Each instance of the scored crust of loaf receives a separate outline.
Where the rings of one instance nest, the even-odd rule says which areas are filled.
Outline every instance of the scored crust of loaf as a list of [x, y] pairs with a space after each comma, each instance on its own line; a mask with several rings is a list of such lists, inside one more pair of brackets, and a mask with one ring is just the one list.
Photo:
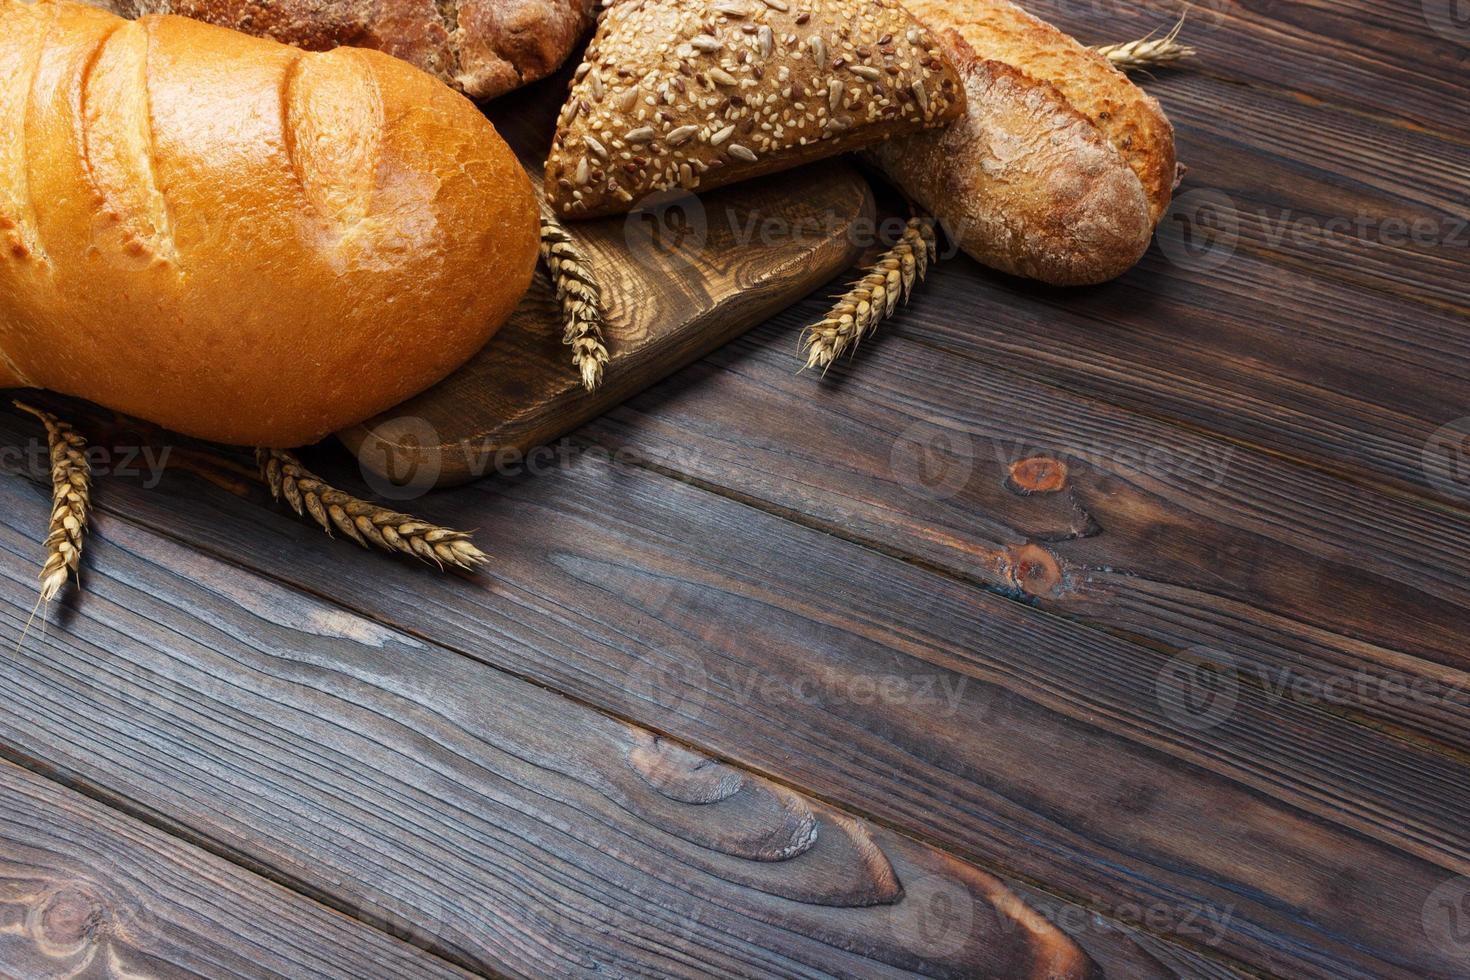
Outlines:
[[1156, 226], [1168, 207], [1178, 174], [1173, 129], [1158, 102], [1097, 54], [1054, 26], [1039, 19], [1008, 0], [904, 0], [914, 16], [936, 30], [955, 29], [979, 58], [1007, 63], [1029, 77], [1052, 85], [1111, 141], [1137, 175], [1148, 197], [1152, 221]]
[[959, 80], [932, 32], [921, 26], [894, 0], [622, 0], [604, 11], [563, 107], [546, 167], [547, 198], [563, 217], [586, 217], [632, 210], [649, 194], [676, 189], [706, 189], [768, 173], [946, 122], [963, 110]]
[[1114, 145], [1053, 86], [1028, 77], [1009, 65], [977, 58], [957, 36], [950, 39], [967, 96], [967, 114], [944, 129], [916, 134], [873, 147], [866, 153], [906, 195], [938, 218], [947, 236], [980, 263], [1016, 275], [1062, 286], [1088, 285], [1112, 279], [1131, 268], [1149, 247], [1153, 227], [1143, 186]]
[[306, 444], [381, 412], [435, 383], [478, 351], [512, 311], [529, 284], [538, 252], [538, 209], [529, 180], [508, 147], [472, 103], [413, 67], [375, 51], [346, 48], [312, 54], [183, 18], [151, 16], [132, 22], [75, 3], [0, 1], [0, 347], [7, 372], [27, 385], [79, 396], [192, 436], [233, 444], [285, 447]]
[[129, 18], [150, 14], [177, 14], [311, 50], [327, 50], [339, 46], [368, 47], [401, 58], [449, 83], [474, 99], [489, 99], [553, 73], [594, 23], [595, 0], [88, 0]]

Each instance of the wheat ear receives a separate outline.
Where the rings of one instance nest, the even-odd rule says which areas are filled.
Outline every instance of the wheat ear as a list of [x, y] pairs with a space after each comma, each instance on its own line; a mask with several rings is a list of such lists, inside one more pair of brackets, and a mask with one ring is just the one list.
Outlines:
[[1185, 23], [1183, 17], [1164, 38], [1150, 36], [1139, 40], [1107, 45], [1095, 46], [1093, 50], [1108, 59], [1111, 64], [1123, 71], [1146, 70], [1151, 68], [1168, 66], [1195, 55], [1196, 49], [1177, 41]]
[[53, 506], [45, 545], [48, 555], [41, 571], [40, 599], [47, 604], [59, 594], [70, 576], [77, 576], [90, 507], [91, 473], [86, 441], [75, 428], [49, 413], [17, 401], [15, 406], [39, 419], [46, 427], [49, 441], [53, 492]]
[[599, 386], [609, 357], [603, 335], [603, 315], [600, 289], [593, 274], [591, 261], [555, 217], [543, 210], [541, 221], [541, 255], [549, 271], [564, 318], [563, 342], [571, 347], [573, 364], [579, 372], [585, 389], [590, 392]]
[[921, 214], [910, 219], [899, 241], [879, 258], [838, 300], [824, 319], [808, 328], [805, 336], [806, 367], [827, 369], [834, 361], [895, 312], [900, 300], [907, 300], [916, 284], [925, 278], [929, 265], [936, 257], [934, 218]]
[[364, 547], [375, 547], [386, 552], [408, 555], [443, 568], [446, 563], [471, 572], [488, 562], [488, 557], [473, 544], [469, 534], [439, 527], [354, 497], [329, 485], [303, 466], [293, 454], [285, 450], [257, 448], [256, 456], [261, 476], [277, 500], [284, 499], [300, 517], [308, 515], [330, 535], [334, 528]]

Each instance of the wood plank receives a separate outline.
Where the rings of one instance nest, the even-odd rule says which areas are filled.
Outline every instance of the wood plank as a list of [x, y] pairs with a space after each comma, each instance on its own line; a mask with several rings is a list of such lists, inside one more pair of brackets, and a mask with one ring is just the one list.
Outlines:
[[[1149, 908], [1154, 928], [1195, 944], [1203, 921], [1229, 920], [1216, 948], [1259, 969], [1322, 976], [1416, 976], [1448, 966], [1408, 914], [1450, 873], [1470, 869], [1462, 828], [1470, 803], [1459, 763], [1240, 683], [1229, 691], [1234, 710], [1205, 733], [1162, 684], [1180, 668], [1166, 654], [1093, 631], [651, 474], [603, 463], [593, 455], [576, 457], [535, 476], [486, 482], [429, 498], [434, 517], [484, 528], [497, 556], [493, 576], [480, 587], [342, 548], [327, 552], [316, 534], [286, 516], [241, 508], [229, 495], [189, 476], [147, 493], [117, 482], [106, 505], [387, 623], [459, 650], [941, 843], [966, 857], [1037, 880], [1100, 909]], [[891, 676], [889, 696], [866, 692]]]
[[463, 977], [462, 971], [390, 936], [337, 913], [12, 764], [0, 760], [0, 972], [17, 977], [105, 976], [126, 977], [340, 977], [344, 976]]
[[[1186, 72], [1174, 72], [1151, 84], [1179, 123], [1181, 154], [1193, 168], [1181, 192], [1181, 213], [1167, 219], [1159, 242], [1139, 267], [1115, 283], [1088, 290], [1048, 290], [987, 272], [963, 258], [942, 265], [904, 316], [883, 328], [1150, 415], [1164, 415], [1331, 470], [1463, 508], [1470, 503], [1470, 488], [1426, 474], [1425, 445], [1443, 427], [1465, 417], [1464, 392], [1470, 384], [1470, 337], [1463, 328], [1470, 310], [1470, 216], [1463, 188], [1470, 185], [1470, 150], [1419, 134], [1397, 134], [1374, 122], [1327, 108], [1309, 107]], [[1212, 250], [1182, 252], [1184, 236], [1218, 224], [1227, 231]], [[793, 325], [817, 318], [817, 306], [782, 319]]]
[[[1449, 17], [1454, 5], [1446, 0], [1297, 0], [1287, 4], [1274, 0], [1203, 0], [1188, 7], [1184, 39], [1200, 51], [1189, 69], [1267, 90], [1294, 94], [1304, 102], [1325, 102], [1389, 121], [1400, 132], [1432, 130], [1462, 142], [1470, 139], [1470, 122], [1462, 111], [1464, 70], [1470, 58], [1470, 27]], [[1185, 8], [1173, 0], [1129, 0], [1105, 3], [1072, 3], [1065, 0], [1024, 0], [1023, 6], [1091, 44], [1126, 40], [1169, 29]]]
[[[1086, 958], [1042, 916], [1026, 911], [1003, 883], [971, 864], [547, 691], [102, 514], [90, 543], [89, 591], [56, 629], [34, 634], [0, 665], [0, 743], [7, 752], [44, 760], [48, 770], [241, 861], [472, 969], [528, 976], [614, 974], [785, 976], [1094, 976]], [[7, 638], [19, 634], [33, 589], [23, 527], [45, 517], [42, 495], [10, 479], [0, 482], [0, 620]], [[1156, 956], [1120, 941], [1121, 927], [1088, 923], [1091, 913], [1043, 896], [1058, 921], [1079, 924], [1080, 941], [1125, 975], [1167, 972]]]
[[[1461, 748], [1470, 746], [1470, 682], [1463, 638], [1470, 619], [1470, 519], [1366, 490], [1253, 451], [1037, 385], [968, 358], [912, 342], [907, 318], [823, 382], [792, 373], [791, 321], [809, 304], [585, 430], [586, 437], [664, 469], [853, 537], [1107, 627], [1178, 649], [1204, 645], [1232, 653], [1247, 681], [1291, 697], [1299, 682], [1325, 706], [1425, 734]], [[1018, 493], [1010, 466], [1038, 456], [1062, 461], [1067, 485], [1058, 493]], [[1054, 574], [1034, 583], [1016, 579], [1016, 555], [1033, 551]], [[918, 305], [960, 308], [946, 277]], [[1399, 684], [1421, 684], [1413, 696], [1395, 696]]]
[[1162, 228], [1165, 235], [1200, 235], [1205, 220], [1194, 212], [1204, 206], [1210, 222], [1226, 228], [1226, 244], [1197, 257], [1179, 246], [1171, 257], [1206, 271], [1236, 252], [1255, 254], [1345, 284], [1370, 288], [1402, 299], [1463, 315], [1470, 309], [1462, 283], [1470, 264], [1470, 215], [1464, 190], [1470, 179], [1470, 148], [1432, 135], [1396, 130], [1382, 123], [1324, 105], [1306, 105], [1271, 92], [1241, 88], [1214, 78], [1181, 70], [1148, 85], [1176, 123], [1179, 157], [1191, 169]]

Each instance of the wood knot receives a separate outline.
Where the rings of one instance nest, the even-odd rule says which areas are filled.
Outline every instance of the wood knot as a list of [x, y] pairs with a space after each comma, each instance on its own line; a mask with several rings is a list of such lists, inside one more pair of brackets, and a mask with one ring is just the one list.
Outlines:
[[1016, 461], [1010, 464], [1008, 486], [1012, 491], [1024, 495], [1059, 492], [1066, 487], [1068, 472], [1065, 462], [1049, 457], [1037, 456]]
[[57, 958], [72, 957], [97, 943], [107, 929], [110, 917], [107, 905], [100, 897], [82, 885], [69, 884], [46, 894], [32, 909], [28, 919], [29, 930], [38, 948], [48, 957]]
[[641, 741], [630, 750], [628, 759], [635, 772], [661, 794], [671, 799], [690, 804], [709, 804], [727, 799], [743, 788], [744, 780], [739, 772], [676, 744], [655, 737], [648, 741]]
[[1062, 585], [1063, 579], [1061, 567], [1056, 557], [1047, 549], [1033, 542], [1017, 547], [1007, 548], [1006, 555], [1009, 561], [1009, 571], [1008, 576], [1012, 586], [1031, 596], [1044, 596], [1055, 595]]

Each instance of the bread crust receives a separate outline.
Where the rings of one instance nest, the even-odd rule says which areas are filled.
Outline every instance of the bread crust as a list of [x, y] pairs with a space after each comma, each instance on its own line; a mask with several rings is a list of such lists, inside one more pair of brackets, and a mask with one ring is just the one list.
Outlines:
[[1048, 83], [1109, 139], [1137, 175], [1148, 198], [1152, 223], [1156, 226], [1168, 208], [1176, 180], [1177, 165], [1173, 128], [1158, 103], [1100, 56], [1050, 24], [1043, 22], [1009, 0], [904, 0], [916, 17], [937, 30], [955, 29], [978, 58], [1008, 64], [1035, 81]]
[[189, 435], [234, 444], [285, 447], [309, 443], [392, 406], [438, 381], [484, 345], [528, 288], [537, 254], [537, 207], [528, 177], [475, 106], [420, 71], [378, 52], [344, 48], [316, 55], [179, 17], [150, 16], [134, 22], [72, 3], [0, 1], [0, 348], [22, 380], [150, 420]]
[[789, 168], [955, 119], [963, 107], [958, 77], [932, 32], [919, 25], [896, 0], [833, 0], [810, 7], [778, 0], [622, 0], [605, 11], [562, 110], [546, 167], [547, 200], [564, 216], [581, 218], [627, 211], [639, 206], [647, 195], [674, 190], [703, 190]]
[[555, 71], [593, 24], [596, 0], [91, 0], [128, 18], [157, 13], [185, 16], [311, 50], [327, 50], [339, 46], [368, 47], [404, 59], [478, 100], [493, 98]]
[[967, 95], [967, 114], [949, 127], [876, 146], [868, 154], [906, 195], [937, 216], [947, 236], [983, 265], [1055, 285], [1088, 285], [1112, 279], [1131, 268], [1148, 248], [1153, 228], [1143, 187], [1117, 150], [1055, 87], [1028, 77], [1012, 66], [975, 57], [961, 43], [954, 50]]

